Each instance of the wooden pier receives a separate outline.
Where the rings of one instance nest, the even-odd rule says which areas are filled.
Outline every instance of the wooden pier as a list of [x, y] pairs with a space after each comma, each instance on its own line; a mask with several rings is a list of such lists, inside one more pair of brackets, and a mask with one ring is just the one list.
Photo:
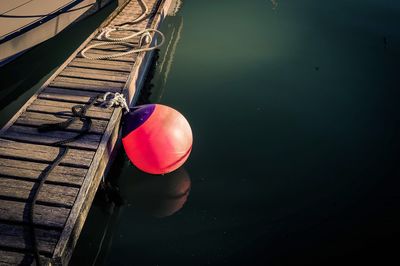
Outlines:
[[[119, 7], [67, 60], [44, 84], [41, 88], [17, 113], [0, 132], [0, 265], [28, 265], [35, 264], [30, 233], [29, 213], [31, 199], [38, 181], [44, 170], [52, 164], [59, 152], [59, 148], [51, 144], [74, 136], [82, 130], [83, 123], [79, 119], [63, 130], [39, 133], [37, 129], [41, 124], [64, 121], [65, 117], [58, 116], [60, 112], [70, 113], [72, 105], [87, 104], [92, 97], [105, 92], [123, 92], [127, 95], [130, 105], [134, 103], [139, 91], [151, 59], [151, 51], [105, 60], [90, 60], [82, 57], [79, 52], [89, 45], [99, 42], [95, 38], [102, 27], [115, 25], [135, 18], [142, 12], [142, 8], [137, 1], [131, 0]], [[68, 263], [100, 182], [110, 165], [118, 143], [122, 112], [121, 108], [109, 109], [94, 106], [88, 110], [87, 115], [93, 122], [89, 132], [76, 141], [66, 144], [70, 149], [59, 165], [51, 172], [39, 194], [33, 220], [40, 254], [48, 264], [64, 265]], [[167, 13], [171, 0], [145, 0], [153, 15], [136, 25], [140, 29], [150, 28], [156, 29]], [[91, 55], [103, 55], [115, 53], [114, 48], [100, 47], [87, 52]], [[118, 36], [124, 36], [121, 31]]]

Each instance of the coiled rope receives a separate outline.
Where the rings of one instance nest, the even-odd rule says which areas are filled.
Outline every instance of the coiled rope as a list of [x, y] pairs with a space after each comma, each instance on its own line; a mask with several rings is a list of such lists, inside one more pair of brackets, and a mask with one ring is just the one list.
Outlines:
[[123, 108], [129, 112], [129, 110], [124, 94], [107, 92], [103, 96], [91, 97], [86, 105], [76, 105], [71, 108], [72, 116], [64, 121], [56, 123], [42, 124], [38, 129], [39, 132], [46, 132], [65, 129], [78, 119], [84, 123], [81, 131], [73, 137], [52, 143], [53, 146], [59, 147], [59, 153], [51, 164], [45, 168], [39, 177], [39, 181], [33, 193], [32, 199], [30, 203], [29, 219], [30, 227], [30, 232], [34, 256], [36, 263], [38, 266], [42, 265], [40, 254], [38, 248], [38, 242], [35, 231], [34, 222], [34, 216], [37, 199], [40, 191], [49, 175], [60, 163], [69, 151], [69, 148], [63, 145], [79, 139], [89, 132], [92, 124], [92, 119], [86, 115], [88, 109], [94, 105], [102, 106], [106, 108], [119, 107]]
[[[138, 0], [138, 2], [142, 8], [142, 14], [137, 18], [133, 20], [122, 23], [115, 26], [109, 26], [102, 29], [97, 37], [98, 40], [103, 40], [103, 42], [95, 44], [90, 45], [85, 48], [81, 51], [81, 54], [84, 58], [92, 60], [98, 60], [109, 59], [119, 57], [136, 53], [143, 52], [151, 51], [157, 49], [163, 45], [165, 38], [162, 32], [155, 29], [149, 29], [139, 30], [132, 26], [138, 23], [150, 15], [148, 6], [146, 4], [143, 0]], [[102, 46], [125, 46], [132, 49], [130, 50], [109, 55], [97, 56], [90, 56], [85, 53], [91, 49], [100, 47]], [[119, 38], [112, 37], [111, 34], [119, 31], [130, 31], [135, 32], [127, 36]], [[151, 33], [159, 34], [161, 41], [153, 46], [145, 47], [141, 47], [152, 43], [154, 38]], [[139, 42], [139, 48], [136, 49], [137, 45], [127, 41], [136, 37], [140, 37]]]

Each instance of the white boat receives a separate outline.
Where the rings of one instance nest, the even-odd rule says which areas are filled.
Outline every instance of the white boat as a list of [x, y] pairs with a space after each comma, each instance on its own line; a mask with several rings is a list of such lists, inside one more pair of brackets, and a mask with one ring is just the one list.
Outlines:
[[0, 66], [10, 61], [23, 52], [32, 47], [56, 35], [69, 25], [80, 18], [89, 14], [105, 5], [109, 0], [104, 1], [94, 0], [11, 0], [0, 0]]

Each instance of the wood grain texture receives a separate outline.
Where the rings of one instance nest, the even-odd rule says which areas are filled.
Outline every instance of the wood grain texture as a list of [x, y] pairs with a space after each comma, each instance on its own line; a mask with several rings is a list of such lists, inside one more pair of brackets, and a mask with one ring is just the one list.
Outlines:
[[[36, 99], [26, 110], [32, 112], [36, 112], [59, 115], [59, 117], [72, 116], [71, 108], [76, 105], [75, 103], [63, 102], [46, 100], [42, 99]], [[100, 107], [93, 106], [87, 110], [86, 115], [91, 118], [98, 119], [107, 120], [111, 117], [112, 109], [108, 109]]]
[[24, 252], [7, 251], [3, 250], [0, 249], [0, 264], [1, 266], [22, 265], [36, 265], [34, 262], [34, 258], [32, 254]]
[[[19, 225], [0, 223], [0, 248], [3, 247], [18, 249], [22, 251], [25, 250], [32, 250], [32, 243], [31, 241], [28, 227]], [[58, 230], [35, 229], [36, 234], [38, 242], [38, 248], [40, 252], [47, 254], [52, 254], [60, 234]]]
[[[69, 187], [57, 185], [48, 184], [44, 184], [42, 188], [39, 192], [38, 198], [38, 202], [42, 204], [63, 206], [70, 207], [74, 204], [77, 195], [80, 189], [73, 187]], [[37, 188], [37, 183], [35, 182], [24, 181], [0, 176], [0, 197], [10, 199], [17, 199], [23, 201], [27, 201], [33, 199], [33, 191]]]
[[[70, 210], [67, 208], [48, 206], [38, 204], [35, 208], [33, 219], [35, 225], [57, 228], [62, 229], [69, 214]], [[4, 200], [0, 199], [0, 221], [5, 221], [22, 224], [29, 224], [29, 214], [30, 204], [25, 203], [16, 201]]]
[[132, 70], [133, 63], [127, 62], [118, 62], [107, 60], [91, 60], [83, 58], [75, 58], [70, 64], [70, 66], [83, 68], [90, 69], [110, 70], [115, 71], [119, 71], [123, 72], [128, 73]]
[[119, 82], [104, 81], [96, 80], [91, 80], [78, 78], [66, 77], [61, 77], [59, 76], [53, 80], [50, 84], [50, 86], [62, 88], [76, 89], [81, 90], [96, 91], [100, 93], [104, 93], [109, 91], [114, 92], [120, 92], [124, 85]]
[[[95, 39], [95, 40], [90, 41], [88, 45], [101, 44], [99, 43], [103, 44], [92, 49], [99, 50], [105, 50], [117, 52], [127, 51], [131, 49], [132, 48], [125, 45], [119, 44], [104, 44], [104, 41]], [[134, 45], [139, 45], [140, 37], [134, 37], [134, 38], [126, 40], [127, 43]]]
[[89, 91], [73, 89], [67, 89], [52, 87], [47, 87], [38, 95], [38, 99], [53, 100], [53, 101], [64, 102], [69, 102], [77, 104], [86, 104], [90, 102], [91, 98], [91, 97], [95, 97], [103, 95], [105, 93], [101, 93], [93, 91]]
[[[16, 160], [12, 159], [0, 158], [0, 175], [3, 176], [11, 177], [30, 180], [37, 180], [45, 169], [50, 165], [46, 163], [41, 163], [31, 162], [23, 160]], [[87, 172], [87, 169], [63, 166], [58, 165], [54, 168], [47, 178], [47, 182], [58, 184], [63, 184], [78, 187], [80, 187]]]
[[[40, 132], [34, 127], [28, 127], [24, 126], [14, 125], [7, 130], [2, 136], [2, 138], [7, 139], [36, 144], [52, 145], [54, 143], [75, 137], [80, 134], [75, 132], [61, 131], [58, 130], [46, 132]], [[102, 135], [88, 133], [84, 135], [80, 138], [71, 142], [66, 143], [65, 146], [83, 149], [96, 150], [99, 144]]]
[[85, 68], [67, 67], [60, 74], [60, 76], [68, 77], [72, 77], [88, 79], [96, 80], [109, 81], [124, 83], [127, 81], [128, 75], [127, 73], [114, 71], [105, 70], [87, 69]]
[[[4, 157], [14, 159], [20, 159], [30, 161], [43, 162], [48, 163], [53, 162], [59, 153], [59, 148], [41, 145], [23, 143], [15, 141], [3, 139], [0, 139], [0, 157]], [[92, 161], [93, 157], [95, 153], [91, 151], [78, 150], [74, 149], [69, 149], [69, 150], [59, 165], [66, 166], [71, 166], [81, 168], [88, 168]]]
[[[47, 123], [57, 123], [65, 121], [69, 116], [62, 117], [56, 116], [52, 114], [39, 113], [35, 112], [26, 112], [21, 115], [15, 123], [15, 125], [20, 125], [24, 126], [37, 127]], [[92, 119], [92, 124], [89, 130], [89, 133], [98, 134], [103, 134], [108, 123], [108, 121], [102, 120]], [[76, 120], [68, 126], [65, 130], [75, 132], [81, 132], [83, 128], [84, 124], [81, 120]]]

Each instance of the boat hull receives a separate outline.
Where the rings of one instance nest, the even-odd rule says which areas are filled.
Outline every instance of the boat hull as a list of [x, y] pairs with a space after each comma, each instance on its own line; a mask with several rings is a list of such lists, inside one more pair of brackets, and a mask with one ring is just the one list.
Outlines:
[[[0, 45], [0, 66], [9, 62], [28, 49], [53, 37], [59, 33], [72, 23], [87, 13], [91, 9], [95, 8], [96, 0], [83, 0], [64, 11], [67, 11], [73, 9], [77, 11], [67, 12], [61, 12], [56, 15], [44, 17], [19, 29], [3, 37], [2, 42]], [[20, 18], [8, 18], [16, 20]]]

